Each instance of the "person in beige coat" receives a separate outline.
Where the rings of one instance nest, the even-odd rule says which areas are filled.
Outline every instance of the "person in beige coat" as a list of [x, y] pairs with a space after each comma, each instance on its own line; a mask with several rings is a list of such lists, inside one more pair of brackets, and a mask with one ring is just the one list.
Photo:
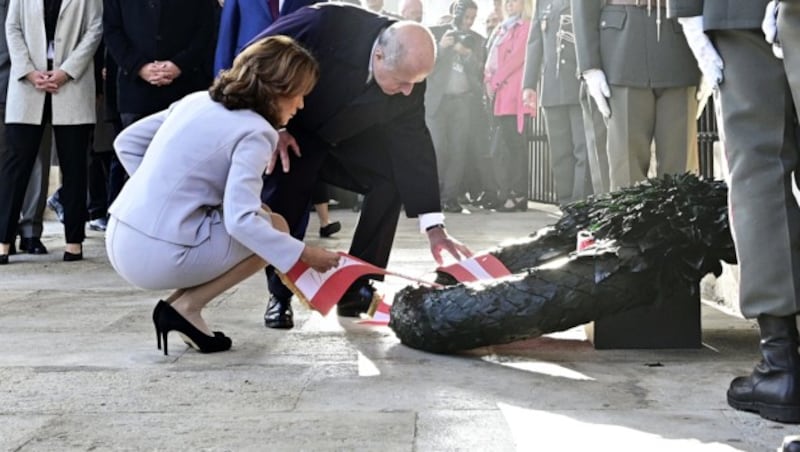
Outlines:
[[5, 121], [9, 148], [0, 161], [0, 264], [7, 264], [10, 245], [15, 236], [21, 205], [45, 125], [52, 124], [63, 178], [62, 196], [66, 245], [64, 261], [82, 260], [82, 243], [85, 237], [87, 174], [87, 151], [92, 128], [96, 120], [94, 102], [95, 88], [93, 57], [102, 36], [102, 0], [10, 0], [6, 25], [6, 33], [11, 62]]

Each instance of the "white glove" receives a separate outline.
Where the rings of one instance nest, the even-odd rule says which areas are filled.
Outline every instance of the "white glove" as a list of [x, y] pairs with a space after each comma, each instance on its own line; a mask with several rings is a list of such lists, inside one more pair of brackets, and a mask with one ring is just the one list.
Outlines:
[[766, 7], [764, 16], [761, 27], [767, 42], [772, 45], [774, 55], [778, 58], [783, 58], [783, 53], [781, 45], [778, 41], [777, 30], [777, 18], [779, 7], [779, 3], [777, 0], [773, 0], [768, 2]]
[[610, 107], [607, 100], [610, 96], [610, 91], [605, 74], [601, 69], [590, 69], [582, 73], [582, 78], [585, 80], [588, 92], [594, 101], [602, 115], [606, 119], [610, 117], [611, 113]]
[[705, 78], [715, 87], [722, 82], [724, 65], [721, 58], [708, 37], [703, 30], [703, 20], [702, 16], [692, 16], [694, 17], [681, 18], [677, 19], [682, 26], [688, 44], [698, 63], [698, 66]]

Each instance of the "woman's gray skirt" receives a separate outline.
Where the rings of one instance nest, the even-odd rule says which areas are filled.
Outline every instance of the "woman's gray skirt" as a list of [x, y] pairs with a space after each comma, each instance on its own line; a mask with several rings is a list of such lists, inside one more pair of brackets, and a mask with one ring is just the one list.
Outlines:
[[111, 264], [118, 274], [134, 286], [152, 290], [181, 289], [197, 286], [217, 278], [254, 253], [230, 236], [221, 221], [212, 223], [210, 238], [196, 246], [184, 246], [150, 237], [118, 220], [112, 215], [109, 220], [106, 236], [106, 249]]

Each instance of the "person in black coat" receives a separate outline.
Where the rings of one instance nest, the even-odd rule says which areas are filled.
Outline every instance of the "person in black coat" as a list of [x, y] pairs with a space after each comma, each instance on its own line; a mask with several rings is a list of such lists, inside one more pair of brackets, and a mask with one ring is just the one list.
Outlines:
[[[468, 249], [448, 235], [443, 225], [444, 217], [441, 213], [436, 161], [430, 134], [425, 124], [424, 107], [425, 78], [434, 67], [435, 45], [429, 31], [422, 25], [412, 22], [398, 22], [351, 5], [328, 3], [303, 8], [280, 19], [256, 38], [280, 34], [292, 37], [311, 51], [320, 62], [320, 81], [305, 100], [305, 107], [289, 122], [278, 146], [282, 168], [268, 168], [262, 200], [287, 220], [294, 236], [300, 238], [304, 235], [312, 187], [317, 179], [365, 195], [362, 210], [349, 253], [382, 268], [386, 267], [402, 205], [410, 218], [419, 216], [421, 230], [427, 234], [434, 257], [440, 263], [442, 249], [458, 258], [470, 254]], [[265, 317], [267, 327], [288, 328], [293, 327], [290, 303], [291, 293], [272, 272], [268, 270], [271, 297]], [[368, 282], [360, 280], [349, 289], [338, 305], [338, 315], [355, 316], [367, 309], [375, 291]]]
[[103, 22], [105, 45], [119, 68], [117, 79], [117, 106], [124, 128], [144, 116], [160, 111], [189, 93], [208, 88], [212, 77], [208, 70], [209, 53], [213, 52], [214, 20], [214, 0], [152, 0], [142, 1], [104, 0]]

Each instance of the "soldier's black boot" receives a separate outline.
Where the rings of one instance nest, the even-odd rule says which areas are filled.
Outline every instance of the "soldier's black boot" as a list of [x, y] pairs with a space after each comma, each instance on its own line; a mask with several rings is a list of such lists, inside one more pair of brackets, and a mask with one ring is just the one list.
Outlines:
[[800, 355], [798, 351], [798, 333], [795, 315], [781, 317], [762, 315], [758, 317], [761, 337], [760, 346], [762, 359], [749, 376], [736, 378], [731, 382], [727, 395], [729, 405], [738, 410], [754, 412], [766, 419], [787, 423], [800, 423]]

